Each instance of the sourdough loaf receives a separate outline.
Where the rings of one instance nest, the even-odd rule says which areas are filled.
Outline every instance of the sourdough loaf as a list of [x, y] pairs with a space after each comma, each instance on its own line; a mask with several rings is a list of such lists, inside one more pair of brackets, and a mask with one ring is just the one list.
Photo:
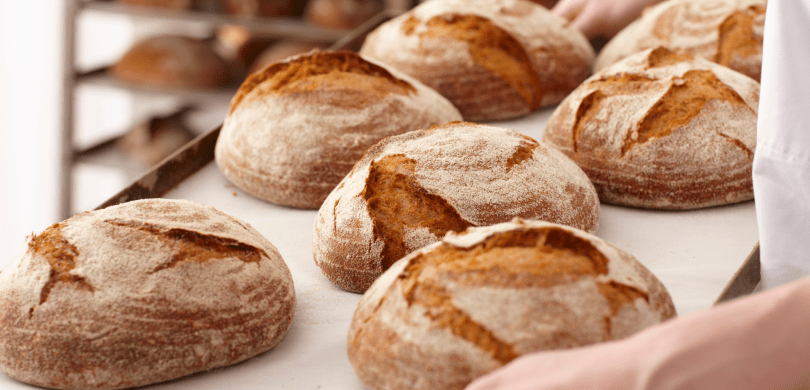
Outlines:
[[544, 130], [543, 140], [572, 158], [590, 176], [603, 202], [640, 207], [670, 209], [691, 209], [732, 203], [753, 199], [752, 164], [756, 141], [756, 127], [759, 93], [759, 84], [751, 78], [707, 60], [659, 48], [641, 52], [595, 74], [561, 103], [549, 119]]
[[468, 123], [457, 122], [387, 138], [370, 148], [352, 171], [328, 197], [320, 209], [314, 226], [313, 243], [314, 260], [328, 278], [338, 286], [349, 291], [362, 292], [391, 264], [412, 251], [439, 240], [449, 231], [462, 231], [469, 227], [497, 224], [516, 217], [554, 221], [592, 232], [598, 227], [599, 203], [595, 190], [583, 172], [569, 159], [557, 151], [512, 130]]
[[515, 117], [529, 113], [539, 107], [558, 103], [581, 82], [590, 75], [594, 52], [586, 38], [577, 30], [569, 26], [567, 21], [550, 13], [546, 8], [526, 0], [434, 0], [423, 3], [404, 14], [385, 23], [369, 34], [362, 47], [361, 54], [384, 62], [420, 80], [446, 97], [459, 109], [466, 120], [487, 121]]
[[704, 58], [734, 69], [759, 81], [761, 72], [763, 35], [766, 6], [766, 0], [668, 0], [645, 10], [642, 16], [619, 33], [600, 51], [595, 63], [595, 71], [600, 70], [628, 56], [643, 50], [664, 47], [674, 51]]
[[209, 88], [222, 86], [228, 83], [230, 79], [230, 70], [226, 62], [214, 50], [209, 42], [194, 38], [175, 35], [159, 35], [146, 38], [135, 43], [110, 69], [111, 74], [124, 82], [152, 87], [199, 88]]
[[63, 389], [113, 389], [142, 386], [236, 363], [270, 349], [283, 337], [291, 323], [296, 300], [290, 272], [275, 247], [250, 226], [210, 207], [188, 201], [170, 200], [143, 200], [77, 215], [27, 239], [27, 248], [0, 273], [0, 368], [14, 379], [39, 386]]
[[670, 296], [661, 282], [631, 255], [594, 236], [573, 228], [545, 222], [517, 220], [488, 227], [472, 228], [461, 234], [450, 233], [441, 241], [412, 253], [394, 264], [364, 294], [350, 323], [347, 346], [349, 359], [358, 377], [373, 390], [404, 390], [461, 389], [472, 380], [497, 368], [522, 355], [537, 351], [568, 348], [622, 338], [674, 316], [675, 312]]
[[230, 181], [254, 196], [277, 204], [295, 207], [317, 209], [329, 193], [352, 168], [368, 147], [385, 137], [460, 119], [460, 115], [451, 103], [429, 88], [407, 76], [348, 51], [330, 52], [313, 51], [309, 53], [272, 64], [247, 78], [231, 102], [230, 111], [225, 120], [215, 148], [216, 163]]

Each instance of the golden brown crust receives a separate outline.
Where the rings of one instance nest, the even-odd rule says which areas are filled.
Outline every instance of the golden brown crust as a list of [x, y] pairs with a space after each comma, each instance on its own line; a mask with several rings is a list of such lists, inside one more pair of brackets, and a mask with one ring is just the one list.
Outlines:
[[421, 4], [409, 12], [384, 24], [370, 34], [361, 49], [361, 53], [388, 63], [434, 88], [457, 106], [466, 120], [483, 121], [502, 119], [523, 115], [542, 106], [558, 103], [564, 96], [589, 75], [594, 54], [588, 42], [580, 32], [568, 27], [564, 20], [553, 15], [543, 7], [524, 0], [474, 1], [453, 0]]
[[347, 347], [350, 360], [358, 376], [367, 386], [377, 389], [461, 389], [470, 381], [524, 354], [542, 350], [575, 347], [624, 337], [675, 315], [674, 307], [665, 287], [630, 255], [595, 237], [567, 227], [542, 222], [516, 220], [511, 222], [449, 235], [443, 240], [409, 255], [398, 262], [371, 287], [361, 300], [351, 322]]
[[384, 137], [459, 119], [460, 115], [450, 102], [417, 81], [348, 51], [334, 52], [313, 51], [269, 66], [247, 78], [231, 102], [231, 107], [218, 140], [215, 153], [218, 166], [229, 180], [252, 195], [273, 203], [302, 208], [318, 208], [329, 193], [351, 169], [368, 147]]
[[148, 37], [134, 44], [110, 69], [111, 74], [123, 81], [130, 83], [155, 87], [200, 88], [209, 88], [226, 85], [229, 81], [229, 70], [227, 64], [212, 48], [208, 42], [188, 37], [168, 35]]
[[630, 206], [671, 209], [688, 209], [732, 203], [752, 199], [753, 193], [750, 176], [756, 137], [756, 121], [759, 84], [739, 74], [704, 60], [658, 48], [646, 51], [597, 73], [571, 94], [558, 108], [549, 120], [544, 133], [544, 140], [576, 161], [594, 183], [602, 201]]
[[731, 68], [759, 81], [761, 72], [762, 47], [766, 6], [767, 0], [676, 0], [665, 2], [650, 8], [641, 17], [619, 33], [603, 48], [596, 60], [594, 69], [598, 71], [628, 56], [640, 51], [661, 47], [703, 58]]
[[29, 240], [28, 250], [10, 264], [0, 275], [0, 366], [12, 378], [39, 386], [64, 389], [113, 389], [142, 386], [236, 363], [272, 348], [285, 334], [292, 320], [295, 304], [295, 295], [290, 273], [276, 249], [251, 227], [209, 207], [186, 201], [146, 200], [81, 214], [52, 226]]
[[511, 220], [515, 217], [549, 220], [595, 231], [598, 225], [599, 205], [595, 191], [581, 170], [564, 156], [532, 139], [511, 130], [461, 122], [455, 122], [384, 139], [370, 148], [352, 171], [330, 195], [319, 211], [313, 234], [314, 259], [327, 277], [341, 288], [358, 292], [365, 291], [374, 279], [398, 259], [413, 251], [438, 240], [451, 231], [462, 231], [472, 226], [483, 226]]

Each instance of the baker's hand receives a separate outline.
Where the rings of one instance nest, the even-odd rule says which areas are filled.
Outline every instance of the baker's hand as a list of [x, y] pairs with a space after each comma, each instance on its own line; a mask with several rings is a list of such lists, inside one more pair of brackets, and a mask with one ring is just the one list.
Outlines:
[[646, 6], [660, 2], [662, 0], [617, 0], [613, 1], [599, 0], [561, 0], [552, 9], [553, 13], [571, 21], [571, 25], [584, 33], [589, 39], [599, 36], [612, 37], [622, 29], [639, 17]]
[[745, 390], [774, 389], [807, 389], [810, 384], [810, 333], [806, 330], [810, 319], [810, 276], [782, 287], [722, 304], [653, 326], [625, 339], [575, 349], [536, 353], [524, 356], [472, 382], [465, 390], [634, 389], [657, 390], [681, 389], [702, 390], [726, 389]]
[[623, 390], [633, 388], [627, 384], [634, 382], [638, 365], [635, 361], [638, 354], [633, 349], [635, 345], [625, 342], [611, 342], [587, 347], [530, 354], [517, 359], [505, 366], [472, 382], [465, 390], [567, 390], [580, 389]]

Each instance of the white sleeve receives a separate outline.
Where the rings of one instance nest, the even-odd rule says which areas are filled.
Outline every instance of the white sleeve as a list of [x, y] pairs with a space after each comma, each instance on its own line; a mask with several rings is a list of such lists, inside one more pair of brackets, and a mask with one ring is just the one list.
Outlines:
[[760, 255], [762, 270], [762, 288], [775, 287], [810, 275], [810, 0], [770, 0], [767, 7], [764, 38], [764, 47], [756, 149], [753, 165], [753, 180], [760, 241]]

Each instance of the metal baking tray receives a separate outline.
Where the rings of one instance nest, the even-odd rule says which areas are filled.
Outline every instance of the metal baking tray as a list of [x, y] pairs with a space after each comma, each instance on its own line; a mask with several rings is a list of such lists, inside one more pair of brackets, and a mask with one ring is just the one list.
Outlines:
[[[271, 350], [239, 364], [145, 387], [149, 389], [170, 390], [188, 389], [200, 390], [229, 388], [250, 389], [317, 389], [362, 390], [367, 388], [356, 377], [346, 355], [346, 340], [349, 323], [361, 295], [344, 291], [331, 284], [321, 273], [312, 258], [312, 230], [317, 212], [274, 205], [253, 197], [229, 183], [214, 162], [214, 148], [221, 128], [217, 127], [198, 137], [102, 204], [97, 209], [139, 199], [158, 198], [187, 199], [207, 204], [249, 223], [276, 246], [290, 269], [295, 283], [297, 304], [294, 320], [283, 340]], [[759, 251], [754, 202], [750, 201], [733, 205], [688, 211], [661, 211], [602, 205], [597, 235], [632, 254], [658, 277], [669, 290], [679, 315], [707, 308], [716, 303], [751, 293], [759, 282]], [[514, 129], [536, 139], [540, 139], [543, 127], [554, 108], [547, 108], [518, 119], [488, 124]], [[364, 37], [362, 32], [344, 38], [336, 47], [356, 49]], [[28, 389], [32, 388], [0, 374], [0, 389]], [[366, 25], [367, 31], [388, 18], [384, 16]]]

